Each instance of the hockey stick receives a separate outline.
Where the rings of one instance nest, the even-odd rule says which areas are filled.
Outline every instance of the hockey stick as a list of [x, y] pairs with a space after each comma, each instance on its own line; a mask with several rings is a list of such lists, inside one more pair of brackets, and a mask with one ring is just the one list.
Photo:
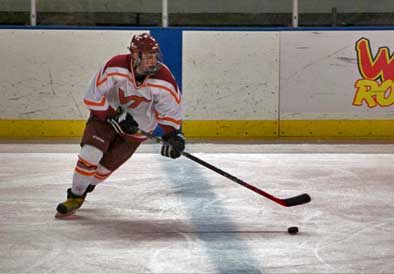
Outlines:
[[[281, 205], [286, 207], [290, 207], [300, 205], [307, 203], [311, 201], [311, 197], [306, 193], [296, 196], [285, 199], [281, 199], [270, 194], [254, 186], [249, 184], [238, 178], [210, 164], [196, 157], [191, 154], [186, 152], [180, 153], [185, 157], [223, 176], [242, 186], [247, 188]], [[149, 133], [142, 130], [140, 130], [137, 132], [159, 143], [166, 143], [164, 140]]]

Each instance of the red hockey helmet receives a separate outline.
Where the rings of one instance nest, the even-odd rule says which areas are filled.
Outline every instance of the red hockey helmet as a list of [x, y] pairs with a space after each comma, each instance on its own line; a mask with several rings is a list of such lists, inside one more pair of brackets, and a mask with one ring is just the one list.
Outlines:
[[148, 33], [144, 33], [140, 34], [137, 34], [133, 36], [129, 48], [131, 52], [133, 52], [152, 53], [159, 52], [160, 50], [159, 44], [157, 42], [154, 37], [153, 37]]
[[[160, 68], [162, 60], [162, 57], [159, 45], [155, 38], [148, 33], [143, 33], [141, 34], [137, 34], [133, 36], [130, 45], [129, 49], [132, 54], [133, 60], [133, 68], [140, 70], [142, 74], [148, 75], [152, 75], [156, 73]], [[154, 54], [157, 61], [155, 65], [151, 65], [148, 67], [143, 67], [142, 60], [146, 54]]]

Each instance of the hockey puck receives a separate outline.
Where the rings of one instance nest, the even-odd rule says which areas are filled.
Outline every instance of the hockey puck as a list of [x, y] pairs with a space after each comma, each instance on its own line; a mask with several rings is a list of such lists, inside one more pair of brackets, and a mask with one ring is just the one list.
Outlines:
[[298, 233], [299, 230], [297, 226], [293, 226], [288, 228], [288, 233], [290, 234], [294, 234]]

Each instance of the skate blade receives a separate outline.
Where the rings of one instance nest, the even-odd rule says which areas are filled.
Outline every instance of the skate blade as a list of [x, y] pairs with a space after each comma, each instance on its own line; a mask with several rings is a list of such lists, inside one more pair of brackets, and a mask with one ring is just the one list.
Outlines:
[[78, 210], [74, 210], [68, 213], [63, 214], [63, 213], [58, 212], [55, 214], [55, 218], [62, 219], [74, 219], [78, 217], [75, 214], [75, 212]]

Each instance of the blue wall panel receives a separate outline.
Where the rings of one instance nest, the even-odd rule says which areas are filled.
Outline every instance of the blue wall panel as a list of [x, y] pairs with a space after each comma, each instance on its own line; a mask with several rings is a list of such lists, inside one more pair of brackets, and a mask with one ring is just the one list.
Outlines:
[[175, 77], [180, 88], [182, 89], [182, 29], [162, 28], [155, 28], [150, 31], [152, 35], [156, 38], [160, 45], [163, 54], [164, 62], [170, 69], [173, 73]]

